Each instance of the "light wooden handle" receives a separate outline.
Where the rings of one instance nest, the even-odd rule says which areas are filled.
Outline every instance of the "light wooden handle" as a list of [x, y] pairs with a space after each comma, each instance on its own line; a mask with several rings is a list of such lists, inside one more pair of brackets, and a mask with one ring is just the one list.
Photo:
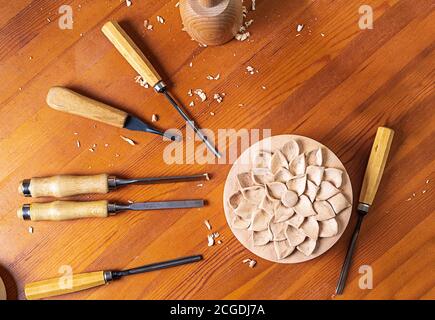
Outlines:
[[71, 275], [70, 276], [66, 275], [62, 277], [30, 283], [26, 284], [24, 289], [26, 298], [30, 300], [40, 299], [50, 297], [66, 294], [83, 290], [103, 285], [107, 283], [104, 276], [104, 271], [93, 272]]
[[53, 87], [48, 91], [46, 102], [52, 108], [64, 112], [105, 123], [117, 127], [122, 128], [128, 115], [126, 112], [112, 107], [101, 102], [88, 98], [73, 91], [62, 87]]
[[17, 210], [17, 216], [22, 219], [29, 219], [33, 221], [57, 221], [87, 218], [99, 217], [103, 218], [108, 216], [108, 201], [104, 200], [97, 201], [78, 202], [72, 201], [57, 201], [46, 203], [32, 203], [28, 210], [25, 205]]
[[102, 31], [105, 35], [121, 54], [136, 71], [149, 85], [153, 87], [162, 80], [157, 72], [143, 53], [116, 21], [109, 21], [102, 27]]
[[21, 182], [18, 190], [20, 194], [33, 197], [64, 197], [83, 194], [104, 194], [109, 191], [108, 182], [108, 174], [99, 174], [97, 175], [84, 176], [64, 175], [60, 175], [49, 177], [37, 178], [33, 178], [29, 180], [25, 180]]
[[371, 151], [365, 174], [359, 199], [360, 203], [364, 203], [370, 205], [372, 204], [380, 183], [386, 163], [390, 149], [394, 134], [394, 130], [384, 127], [379, 127]]

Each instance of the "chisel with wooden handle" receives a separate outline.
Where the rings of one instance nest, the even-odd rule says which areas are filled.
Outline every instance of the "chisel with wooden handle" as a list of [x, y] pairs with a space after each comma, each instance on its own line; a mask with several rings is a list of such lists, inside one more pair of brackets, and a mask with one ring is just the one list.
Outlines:
[[162, 93], [187, 123], [195, 132], [208, 148], [216, 157], [220, 158], [221, 155], [209, 139], [204, 134], [201, 129], [194, 124], [194, 122], [169, 93], [166, 85], [153, 66], [143, 53], [134, 42], [116, 21], [109, 21], [102, 26], [102, 31], [104, 34], [120, 53], [142, 78], [158, 93]]
[[41, 221], [59, 221], [86, 218], [105, 218], [109, 216], [114, 215], [119, 212], [128, 210], [139, 211], [190, 208], [199, 208], [204, 206], [204, 200], [180, 200], [172, 201], [150, 202], [140, 202], [128, 204], [109, 203], [107, 200], [100, 200], [96, 201], [85, 201], [81, 202], [75, 201], [56, 201], [45, 203], [39, 203], [25, 204], [17, 210], [17, 217], [24, 220]]
[[342, 268], [336, 290], [336, 294], [342, 294], [345, 286], [353, 254], [363, 219], [368, 212], [373, 202], [381, 180], [384, 170], [394, 135], [394, 130], [384, 127], [379, 127], [372, 147], [371, 152], [365, 173], [359, 199], [359, 203], [357, 208], [358, 218], [349, 246]]
[[133, 184], [139, 184], [144, 185], [149, 184], [172, 183], [205, 180], [209, 180], [209, 175], [205, 172], [204, 174], [177, 176], [152, 177], [131, 179], [123, 179], [106, 174], [90, 175], [60, 175], [49, 177], [45, 177], [26, 179], [20, 182], [18, 192], [27, 197], [64, 197], [85, 194], [104, 194], [118, 187]]
[[156, 134], [167, 138], [173, 141], [180, 140], [181, 137], [163, 132], [155, 128], [136, 117], [121, 110], [84, 96], [66, 88], [60, 87], [51, 87], [47, 95], [46, 102], [52, 108], [59, 111], [72, 114], [97, 121], [120, 128]]
[[114, 280], [120, 279], [121, 277], [164, 269], [192, 263], [200, 261], [203, 259], [202, 255], [196, 255], [147, 265], [131, 269], [118, 271], [98, 271], [94, 272], [68, 275], [61, 277], [26, 284], [24, 289], [26, 298], [29, 300], [42, 299], [80, 291], [96, 287], [107, 284]]

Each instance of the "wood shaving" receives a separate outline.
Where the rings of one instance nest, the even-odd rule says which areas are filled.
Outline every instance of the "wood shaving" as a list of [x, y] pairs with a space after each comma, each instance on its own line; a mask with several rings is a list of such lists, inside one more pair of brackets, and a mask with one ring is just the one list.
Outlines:
[[189, 65], [189, 67], [192, 67], [193, 66], [193, 62], [190, 62]]
[[235, 39], [239, 41], [243, 41], [247, 40], [250, 36], [250, 32], [245, 30], [247, 29], [243, 26], [242, 26], [238, 33], [236, 34]]
[[218, 103], [222, 103], [224, 98], [225, 94], [221, 93], [223, 94], [215, 93], [213, 97], [215, 101], [216, 100]]
[[207, 98], [207, 97], [205, 93], [202, 89], [196, 89], [192, 92], [195, 94], [200, 98], [203, 103]]
[[135, 80], [135, 82], [139, 84], [141, 86], [147, 88], [149, 88], [149, 85], [143, 77], [139, 75], [138, 75], [134, 78]]
[[254, 11], [256, 10], [256, 0], [252, 0], [251, 5], [251, 10]]
[[207, 47], [207, 45], [202, 43], [199, 43], [199, 46], [202, 47]]
[[252, 25], [252, 23], [255, 21], [252, 19], [250, 20], [245, 22], [244, 24], [246, 28], [247, 28]]
[[31, 234], [33, 234], [34, 230], [32, 226], [29, 226], [28, 228], [28, 232]]
[[76, 143], [77, 148], [80, 148], [81, 145], [79, 140], [77, 140]]
[[246, 17], [248, 13], [248, 8], [247, 10], [246, 6], [242, 6], [242, 12], [244, 19]]
[[108, 147], [110, 145], [107, 143], [103, 146]]
[[250, 66], [247, 66], [246, 69], [248, 73], [252, 75], [256, 73], [258, 73], [258, 69], [257, 71], [254, 67]]
[[153, 30], [153, 26], [154, 25], [150, 24], [149, 20], [144, 20], [144, 28], [147, 30]]
[[196, 185], [198, 186], [196, 187], [203, 187], [205, 185], [201, 183]]
[[218, 239], [217, 244], [222, 244], [222, 242], [223, 241], [219, 240]]
[[132, 5], [132, 1], [130, 0], [126, 0], [126, 4], [128, 8], [129, 7]]
[[134, 145], [132, 146], [136, 145], [136, 142], [129, 138], [121, 135], [120, 138], [121, 136], [121, 140], [122, 139], [131, 145]]
[[193, 92], [192, 89], [190, 89], [187, 94], [188, 96], [192, 97], [193, 96]]
[[207, 80], [219, 80], [220, 78], [220, 74], [218, 74], [215, 76], [207, 75]]
[[211, 230], [212, 228], [212, 227], [208, 220], [204, 220], [204, 223], [208, 230]]
[[296, 30], [298, 31], [296, 32], [301, 32], [303, 30], [304, 26], [303, 24], [298, 24]]
[[157, 122], [159, 119], [158, 115], [154, 114], [153, 113], [151, 120], [153, 122]]
[[191, 101], [189, 104], [190, 107], [194, 107], [195, 104], [194, 101]]
[[178, 8], [180, 3], [178, 1], [175, 6], [177, 8]]
[[208, 245], [209, 247], [213, 246], [215, 241], [214, 242], [214, 238], [213, 235], [208, 235], [207, 237], [208, 241]]
[[245, 258], [242, 262], [245, 264], [247, 263], [250, 268], [254, 268], [257, 263], [256, 260], [248, 258], [246, 260]]
[[91, 152], [92, 152], [96, 151], [92, 148], [87, 149]]
[[159, 16], [156, 17], [156, 18], [159, 23], [164, 24], [165, 23], [165, 19], [163, 17]]
[[210, 115], [213, 116], [216, 114], [214, 112], [210, 112]]

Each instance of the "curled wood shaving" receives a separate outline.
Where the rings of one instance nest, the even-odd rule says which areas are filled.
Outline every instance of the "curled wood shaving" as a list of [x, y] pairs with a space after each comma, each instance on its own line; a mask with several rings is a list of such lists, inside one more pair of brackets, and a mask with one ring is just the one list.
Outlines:
[[207, 97], [205, 93], [202, 89], [196, 89], [193, 91], [194, 93], [195, 94], [202, 100], [200, 101], [204, 102], [207, 98]]
[[134, 145], [132, 146], [136, 145], [135, 141], [134, 141], [131, 139], [127, 137], [121, 135], [120, 137], [125, 141], [131, 145]]
[[204, 220], [204, 223], [208, 230], [211, 230], [212, 229], [211, 225], [208, 220]]
[[134, 78], [135, 80], [135, 82], [139, 84], [141, 86], [147, 88], [149, 88], [149, 84], [145, 81], [146, 80], [141, 77], [143, 76], [138, 75]]
[[208, 246], [210, 247], [214, 245], [214, 239], [213, 235], [209, 235], [207, 236], [208, 242]]
[[256, 260], [248, 258], [246, 260], [245, 258], [242, 262], [245, 264], [247, 263], [250, 268], [254, 268], [257, 262], [256, 261]]
[[165, 23], [165, 19], [163, 17], [159, 16], [156, 17], [156, 18], [159, 23], [164, 24]]

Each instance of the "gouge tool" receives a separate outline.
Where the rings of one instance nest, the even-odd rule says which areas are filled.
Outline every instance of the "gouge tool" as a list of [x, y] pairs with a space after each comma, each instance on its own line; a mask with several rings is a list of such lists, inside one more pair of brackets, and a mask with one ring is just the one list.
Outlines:
[[353, 254], [363, 219], [368, 212], [373, 202], [381, 180], [388, 156], [394, 135], [394, 131], [388, 128], [383, 127], [379, 127], [372, 147], [371, 152], [365, 173], [359, 199], [359, 203], [357, 208], [358, 218], [345, 258], [336, 288], [336, 294], [341, 295], [344, 289], [350, 267]]
[[127, 204], [110, 203], [106, 200], [99, 200], [97, 201], [85, 201], [81, 202], [75, 201], [56, 201], [45, 203], [39, 203], [25, 204], [17, 210], [17, 215], [20, 219], [36, 221], [59, 221], [86, 218], [105, 218], [121, 211], [131, 210], [138, 211], [158, 210], [169, 209], [194, 208], [199, 208], [204, 206], [204, 200], [183, 200], [171, 201], [149, 202], [139, 202]]
[[217, 157], [220, 159], [221, 155], [215, 147], [203, 133], [201, 129], [197, 127], [187, 114], [169, 93], [165, 84], [160, 76], [150, 62], [143, 53], [128, 35], [120, 26], [116, 21], [109, 21], [102, 27], [102, 31], [109, 40], [129, 63], [149, 85], [153, 87], [156, 92], [161, 93], [166, 97], [171, 104], [205, 144], [210, 151]]
[[180, 140], [179, 136], [163, 132], [155, 128], [136, 117], [121, 110], [79, 94], [69, 89], [61, 87], [51, 87], [48, 93], [46, 101], [49, 106], [56, 110], [72, 114], [97, 121], [120, 128], [156, 134], [167, 138], [173, 141]]
[[131, 269], [118, 271], [100, 271], [78, 274], [74, 274], [69, 277], [65, 276], [61, 278], [55, 278], [26, 284], [24, 289], [26, 298], [29, 300], [42, 299], [80, 291], [104, 285], [125, 276], [160, 270], [192, 263], [200, 261], [203, 259], [202, 255], [196, 255], [147, 265]]
[[45, 177], [26, 179], [21, 182], [18, 189], [19, 193], [27, 197], [64, 197], [85, 194], [104, 194], [118, 187], [133, 184], [141, 184], [139, 185], [166, 183], [186, 182], [190, 181], [209, 180], [209, 175], [205, 172], [204, 174], [177, 176], [152, 177], [131, 179], [123, 179], [106, 174], [90, 175], [61, 175], [49, 177]]

